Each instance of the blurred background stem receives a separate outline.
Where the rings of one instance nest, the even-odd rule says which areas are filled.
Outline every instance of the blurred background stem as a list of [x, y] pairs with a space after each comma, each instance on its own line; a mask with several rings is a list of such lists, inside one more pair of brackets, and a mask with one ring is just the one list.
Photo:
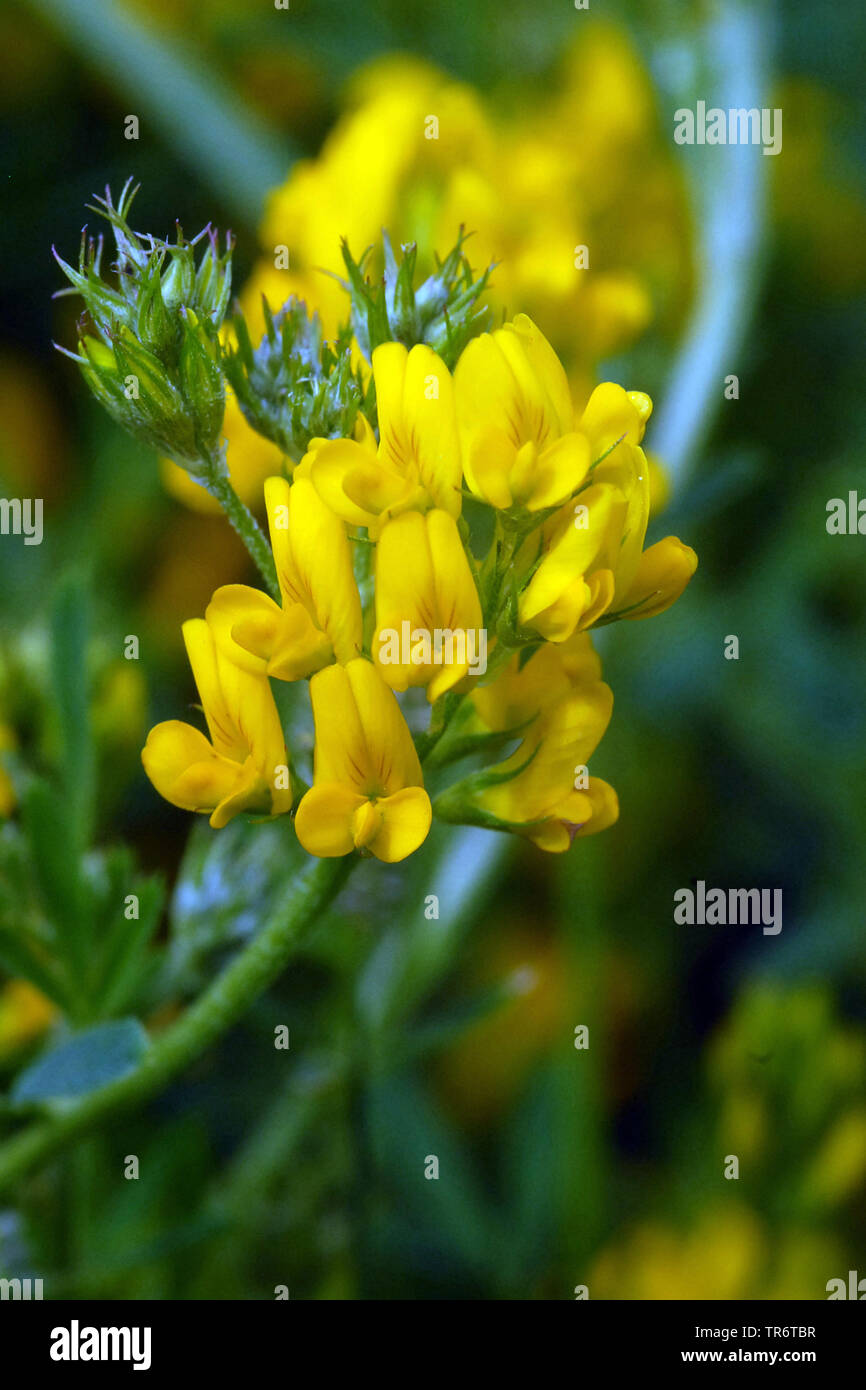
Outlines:
[[276, 135], [211, 67], [206, 67], [192, 52], [161, 35], [129, 9], [122, 9], [110, 0], [27, 0], [29, 7], [47, 21], [83, 62], [105, 79], [142, 122], [150, 122], [195, 174], [206, 180], [219, 198], [250, 224], [257, 223], [266, 194], [283, 178], [295, 155], [288, 141]]
[[[690, 316], [668, 376], [668, 385], [652, 423], [653, 448], [669, 470], [675, 487], [693, 470], [708, 439], [724, 397], [725, 376], [743, 371], [741, 351], [750, 327], [760, 286], [766, 235], [766, 187], [770, 162], [756, 146], [729, 145], [712, 147], [678, 146], [690, 187], [696, 243], [697, 285]], [[673, 9], [663, 30], [653, 32], [652, 63], [662, 93], [665, 122], [673, 126], [673, 110], [684, 106], [694, 110], [697, 99], [724, 109], [761, 107], [769, 103], [770, 53], [769, 15], [766, 5], [752, 2], [727, 4], [697, 26], [694, 36], [686, 34], [681, 9]]]

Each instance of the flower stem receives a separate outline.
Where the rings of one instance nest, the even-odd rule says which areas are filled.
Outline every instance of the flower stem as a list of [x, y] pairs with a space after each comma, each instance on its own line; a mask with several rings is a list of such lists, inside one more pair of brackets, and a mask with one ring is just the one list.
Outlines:
[[280, 593], [271, 549], [256, 519], [235, 491], [224, 468], [212, 465], [202, 483], [208, 492], [221, 506], [232, 526], [243, 541], [250, 556], [255, 564], [271, 595], [276, 601], [280, 601]]
[[16, 1134], [0, 1148], [0, 1191], [69, 1143], [121, 1111], [138, 1106], [160, 1090], [231, 1027], [269, 986], [280, 976], [302, 938], [340, 890], [355, 860], [353, 855], [342, 858], [315, 860], [294, 880], [290, 905], [276, 914], [189, 1009], [152, 1044], [136, 1070], [90, 1094], [68, 1107]]

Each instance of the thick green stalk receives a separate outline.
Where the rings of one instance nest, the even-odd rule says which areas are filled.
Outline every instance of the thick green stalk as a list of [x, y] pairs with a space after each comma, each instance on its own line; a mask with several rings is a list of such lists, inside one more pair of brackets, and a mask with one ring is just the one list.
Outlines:
[[227, 1030], [282, 973], [306, 930], [310, 928], [339, 891], [354, 861], [354, 856], [313, 861], [294, 881], [290, 905], [275, 916], [186, 1012], [154, 1042], [136, 1070], [83, 1098], [69, 1108], [33, 1124], [0, 1147], [0, 1191], [73, 1140], [104, 1122], [108, 1117], [141, 1104], [164, 1087]]

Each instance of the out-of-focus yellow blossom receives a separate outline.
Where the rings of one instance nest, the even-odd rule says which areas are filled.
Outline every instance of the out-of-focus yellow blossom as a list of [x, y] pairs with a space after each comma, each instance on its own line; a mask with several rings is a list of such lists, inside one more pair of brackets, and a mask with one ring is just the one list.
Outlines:
[[[824, 1298], [824, 1283], [834, 1267], [830, 1246], [801, 1232], [784, 1246], [787, 1253], [805, 1238], [814, 1261], [797, 1270], [798, 1278], [785, 1280], [781, 1260], [773, 1254], [781, 1249], [778, 1241], [772, 1241], [754, 1211], [736, 1202], [724, 1202], [705, 1210], [694, 1224], [682, 1230], [658, 1220], [643, 1222], [599, 1254], [586, 1281], [591, 1299], [646, 1300], [734, 1300], [765, 1297]], [[774, 1291], [782, 1284], [789, 1289], [784, 1295]]]
[[[365, 68], [355, 77], [353, 108], [333, 129], [317, 159], [298, 161], [285, 185], [272, 193], [260, 231], [265, 255], [242, 293], [242, 304], [252, 330], [261, 323], [261, 295], [278, 307], [293, 293], [319, 311], [327, 336], [332, 337], [345, 317], [345, 299], [338, 283], [326, 273], [344, 275], [340, 246], [343, 236], [358, 255], [379, 236], [383, 225], [393, 226], [398, 241], [416, 239], [397, 212], [407, 183], [416, 167], [422, 184], [427, 170], [440, 182], [449, 167], [474, 159], [483, 159], [491, 147], [491, 136], [477, 96], [470, 88], [450, 81], [428, 65], [415, 59], [387, 58]], [[426, 223], [430, 201], [426, 190], [418, 186], [413, 225]], [[425, 120], [429, 112], [436, 112], [441, 139], [425, 139]], [[421, 242], [429, 259], [438, 231], [430, 225]], [[275, 269], [275, 251], [288, 247], [289, 269]], [[432, 189], [436, 203], [442, 195]], [[453, 225], [455, 235], [462, 218]]]
[[808, 986], [791, 988], [758, 983], [743, 992], [713, 1040], [708, 1059], [710, 1082], [718, 1097], [717, 1135], [727, 1151], [738, 1153], [755, 1181], [774, 1181], [788, 1151], [794, 1150], [806, 1156], [799, 1164], [788, 1202], [805, 1215], [821, 1214], [852, 1197], [866, 1176], [866, 1113], [862, 1100], [866, 1066], [866, 1038], [861, 1028], [842, 1026], [834, 1015], [832, 999], [826, 989]]
[[516, 504], [531, 512], [561, 503], [577, 489], [592, 462], [589, 437], [575, 430], [574, 412], [565, 371], [547, 340], [524, 313], [493, 334], [483, 334], [469, 342], [456, 366], [454, 382], [466, 482], [471, 491], [497, 509], [507, 510]]
[[294, 822], [299, 841], [308, 852], [319, 857], [338, 857], [358, 848], [385, 862], [398, 862], [413, 852], [425, 840], [433, 816], [414, 744], [395, 697], [371, 662], [358, 658], [343, 666], [328, 666], [312, 677], [310, 685], [316, 736], [313, 786], [301, 799]]
[[399, 343], [386, 343], [375, 350], [373, 360], [380, 434], [378, 448], [371, 432], [363, 443], [351, 439], [315, 440], [300, 466], [302, 476], [309, 475], [323, 500], [339, 516], [351, 524], [366, 526], [374, 537], [384, 521], [403, 512], [438, 507], [456, 518], [461, 512], [461, 464], [451, 375], [439, 356], [423, 344], [408, 350]]
[[138, 747], [145, 723], [147, 707], [147, 694], [145, 680], [135, 662], [123, 659], [114, 663], [104, 672], [95, 693], [91, 715], [93, 731], [98, 741], [110, 749]]
[[866, 1109], [861, 1105], [842, 1115], [829, 1131], [811, 1162], [804, 1169], [802, 1194], [809, 1206], [820, 1209], [835, 1207], [861, 1189], [866, 1173]]
[[[385, 524], [376, 546], [376, 631], [373, 641], [373, 656], [383, 678], [393, 690], [404, 691], [410, 686], [426, 686], [430, 704], [464, 680], [483, 640], [486, 667], [486, 637], [478, 592], [454, 517], [436, 508], [424, 514], [407, 512]], [[449, 643], [444, 650], [444, 660], [436, 661], [435, 633], [448, 633]], [[404, 640], [404, 624], [408, 624], [408, 642]]]
[[[233, 392], [226, 386], [226, 403], [223, 431], [228, 441], [226, 460], [232, 487], [246, 504], [255, 507], [260, 501], [263, 484], [269, 476], [282, 471], [284, 462], [281, 452], [273, 443], [251, 428], [243, 416]], [[168, 491], [179, 500], [193, 509], [208, 514], [221, 515], [220, 504], [182, 468], [169, 459], [161, 459], [160, 464], [163, 481]]]
[[282, 599], [281, 606], [260, 590], [243, 585], [228, 585], [216, 590], [205, 614], [219, 648], [227, 658], [253, 673], [288, 680], [305, 678], [335, 659], [343, 664], [360, 653], [362, 642], [361, 605], [353, 573], [350, 544], [342, 521], [322, 502], [309, 478], [298, 478], [292, 485], [283, 477], [273, 477], [265, 483], [265, 501], [273, 553]]
[[585, 769], [610, 720], [614, 695], [600, 677], [600, 663], [588, 637], [580, 634], [565, 646], [543, 646], [521, 666], [517, 655], [493, 683], [476, 691], [470, 698], [483, 724], [492, 731], [512, 730], [532, 720], [517, 751], [498, 768], [499, 773], [517, 772], [510, 780], [488, 787], [478, 795], [478, 805], [547, 851], [564, 852], [576, 837], [597, 833], [616, 821], [619, 803], [612, 787], [600, 778], [586, 776]]
[[28, 981], [14, 978], [0, 988], [0, 1056], [5, 1056], [36, 1039], [49, 1027], [57, 1014], [56, 1006]]
[[39, 369], [17, 355], [0, 357], [0, 479], [3, 487], [17, 495], [41, 497], [50, 502], [62, 488], [66, 470], [67, 452], [55, 394]]
[[9, 773], [3, 765], [3, 754], [12, 751], [16, 746], [16, 740], [13, 730], [6, 724], [0, 722], [0, 819], [6, 819], [11, 816], [17, 804], [17, 800], [13, 783]]
[[540, 1053], [562, 1039], [570, 1018], [569, 961], [560, 941], [508, 923], [503, 927], [498, 924], [493, 938], [486, 943], [473, 983], [482, 989], [501, 988], [503, 1001], [471, 1026], [442, 1056], [435, 1070], [438, 1087], [446, 1105], [464, 1127], [474, 1130], [487, 1127], [517, 1094]]
[[183, 510], [168, 518], [165, 526], [150, 543], [154, 553], [154, 573], [143, 597], [143, 605], [150, 631], [156, 633], [165, 645], [176, 644], [178, 628], [187, 613], [203, 611], [212, 596], [215, 575], [225, 582], [245, 579], [249, 569], [249, 556], [239, 536], [225, 524], [224, 516], [207, 516]]
[[[591, 23], [564, 56], [559, 82], [499, 105], [416, 60], [393, 56], [378, 60], [356, 74], [348, 95], [349, 109], [330, 134], [318, 158], [297, 164], [283, 187], [272, 194], [261, 231], [264, 256], [245, 293], [245, 308], [255, 317], [262, 290], [278, 305], [291, 293], [299, 294], [321, 312], [330, 336], [345, 312], [338, 286], [316, 268], [341, 275], [340, 236], [359, 254], [387, 224], [400, 242], [416, 241], [424, 264], [444, 245], [451, 245], [461, 223], [473, 233], [472, 256], [477, 265], [499, 262], [494, 285], [494, 311], [513, 312], [518, 302], [549, 324], [555, 341], [591, 363], [623, 345], [649, 322], [654, 297], [668, 313], [687, 287], [689, 258], [683, 182], [668, 145], [660, 137], [650, 78], [623, 31]], [[274, 270], [274, 249], [288, 246], [291, 270]]]
[[185, 644], [210, 735], [210, 742], [197, 728], [177, 720], [167, 721], [152, 728], [141, 756], [145, 771], [158, 792], [168, 801], [182, 809], [210, 814], [210, 824], [218, 829], [243, 810], [274, 816], [291, 810], [293, 795], [287, 773], [287, 755], [282, 729], [267, 677], [250, 673], [225, 658], [218, 649], [208, 623], [197, 618], [182, 625]]

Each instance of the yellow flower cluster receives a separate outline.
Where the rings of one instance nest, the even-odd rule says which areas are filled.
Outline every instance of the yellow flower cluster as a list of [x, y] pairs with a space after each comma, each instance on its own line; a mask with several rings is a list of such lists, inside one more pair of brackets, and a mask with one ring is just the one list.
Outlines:
[[[444, 818], [511, 830], [554, 852], [568, 848], [575, 836], [602, 830], [617, 818], [613, 788], [586, 773], [586, 764], [606, 729], [613, 704], [587, 631], [601, 620], [657, 614], [679, 597], [696, 566], [695, 553], [673, 537], [642, 550], [649, 512], [649, 483], [641, 442], [651, 406], [647, 396], [605, 383], [576, 409], [560, 359], [532, 321], [526, 315], [469, 342], [452, 373], [430, 347], [385, 343], [372, 354], [379, 435], [362, 415], [352, 438], [314, 439], [292, 478], [268, 478], [264, 498], [281, 601], [241, 584], [217, 589], [203, 618], [185, 623], [184, 638], [211, 738], [177, 720], [153, 728], [141, 756], [157, 791], [178, 807], [208, 813], [216, 828], [241, 811], [276, 816], [294, 809], [297, 836], [308, 853], [329, 858], [358, 850], [392, 863], [415, 851], [429, 832], [433, 809], [424, 784], [419, 748], [443, 763], [449, 729], [459, 728], [458, 747], [477, 753], [496, 744], [518, 744], [504, 761], [446, 790], [436, 802]], [[269, 680], [308, 681], [315, 731], [313, 786], [304, 790], [291, 765]], [[463, 508], [465, 494], [494, 519], [495, 537], [484, 561], [474, 556]], [[431, 729], [414, 740], [396, 696], [412, 687], [423, 687], [432, 709]]]
[[[669, 326], [683, 310], [691, 285], [690, 225], [681, 174], [659, 129], [649, 74], [623, 29], [588, 21], [578, 41], [565, 49], [556, 78], [541, 88], [488, 97], [417, 58], [390, 56], [361, 67], [344, 96], [344, 110], [316, 158], [300, 161], [269, 199], [260, 231], [261, 256], [242, 292], [241, 303], [254, 341], [263, 330], [262, 297], [279, 306], [293, 294], [319, 313], [328, 339], [345, 319], [341, 237], [358, 257], [390, 227], [396, 243], [417, 243], [420, 266], [432, 269], [435, 249], [452, 245], [462, 224], [472, 234], [466, 248], [474, 267], [497, 264], [488, 297], [496, 322], [522, 308], [545, 326], [581, 394], [594, 382], [596, 363], [635, 339], [654, 317]], [[225, 429], [232, 483], [246, 502], [257, 504], [263, 479], [280, 467], [278, 451], [250, 429], [229, 392]], [[193, 507], [214, 511], [215, 503], [180, 470], [164, 464], [170, 489]]]

